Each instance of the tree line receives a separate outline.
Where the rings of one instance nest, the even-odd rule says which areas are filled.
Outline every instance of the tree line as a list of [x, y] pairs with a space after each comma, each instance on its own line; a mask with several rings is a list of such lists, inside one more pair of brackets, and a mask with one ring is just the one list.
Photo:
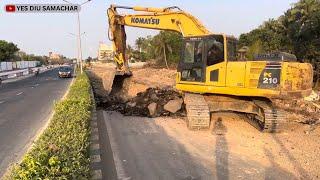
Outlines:
[[144, 61], [152, 59], [155, 60], [158, 65], [167, 67], [176, 65], [180, 58], [180, 49], [182, 45], [182, 36], [180, 33], [169, 31], [160, 31], [156, 36], [139, 37], [135, 42], [136, 49], [133, 49], [129, 44], [127, 47], [127, 52], [128, 56], [133, 57], [140, 60]]
[[[252, 59], [253, 55], [259, 53], [266, 53], [276, 51], [282, 51], [294, 54], [297, 56], [298, 60], [305, 62], [311, 62], [315, 66], [320, 60], [320, 0], [301, 0], [296, 3], [281, 16], [276, 19], [270, 19], [255, 29], [247, 33], [241, 34], [239, 38], [239, 49], [244, 46], [248, 46], [247, 59]], [[134, 50], [130, 45], [127, 49], [127, 54], [130, 54], [134, 57], [143, 60], [152, 59], [156, 59], [159, 64], [165, 65], [167, 61], [168, 66], [174, 65], [180, 60], [180, 51], [182, 43], [182, 36], [178, 33], [167, 31], [160, 31], [158, 35], [138, 38], [135, 43], [137, 49]]]
[[[28, 54], [20, 50], [17, 45], [11, 42], [8, 42], [4, 40], [0, 40], [0, 62], [11, 61], [39, 61], [41, 65], [42, 64], [48, 64], [49, 62], [49, 57], [47, 56], [41, 56], [32, 54]], [[59, 62], [61, 63], [65, 62], [61, 60], [63, 62]], [[64, 58], [65, 60], [65, 57]]]
[[249, 48], [248, 56], [251, 57], [255, 53], [265, 53], [275, 51], [282, 51], [291, 53], [296, 55], [298, 59], [303, 62], [308, 62], [315, 63], [320, 61], [320, 0], [301, 0], [296, 3], [282, 15], [276, 19], [270, 19], [257, 28], [247, 33], [240, 35], [239, 42], [240, 47], [243, 46], [248, 46]]

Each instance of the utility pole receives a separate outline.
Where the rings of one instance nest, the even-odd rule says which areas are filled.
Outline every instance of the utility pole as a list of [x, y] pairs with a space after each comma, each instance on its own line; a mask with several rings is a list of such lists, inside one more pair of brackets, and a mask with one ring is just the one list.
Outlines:
[[80, 72], [82, 75], [83, 70], [82, 59], [82, 50], [81, 41], [80, 26], [80, 17], [79, 12], [77, 12], [78, 22], [78, 45], [79, 51], [78, 49], [79, 54], [80, 68]]
[[[81, 74], [83, 72], [82, 57], [82, 52], [81, 37], [81, 33], [80, 18], [80, 14], [78, 10], [77, 15], [78, 31], [77, 35], [78, 37], [77, 36], [78, 40], [78, 66], [80, 66], [80, 70]], [[83, 3], [79, 5], [82, 7], [82, 5], [83, 5], [91, 1], [92, 0], [88, 0]], [[70, 4], [74, 4], [66, 0], [62, 0], [65, 2]]]
[[[82, 71], [82, 64], [79, 63], [82, 62], [78, 60], [82, 59], [82, 53], [81, 48], [82, 50], [81, 46], [82, 42], [81, 44], [81, 37], [87, 33], [84, 32], [80, 34], [80, 37], [77, 32], [77, 34], [71, 33], [68, 34], [71, 35], [75, 37], [77, 42], [77, 58], [78, 56], [77, 61], [77, 66], [80, 67], [81, 73]], [[80, 43], [79, 41], [80, 39]]]

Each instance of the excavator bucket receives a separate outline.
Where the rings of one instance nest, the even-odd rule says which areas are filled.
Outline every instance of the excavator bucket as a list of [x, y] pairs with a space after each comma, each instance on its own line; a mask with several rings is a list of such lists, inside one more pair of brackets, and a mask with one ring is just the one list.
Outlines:
[[132, 72], [130, 71], [126, 72], [120, 71], [115, 68], [108, 68], [104, 74], [104, 77], [103, 77], [105, 81], [103, 83], [104, 89], [106, 90], [107, 94], [114, 93], [115, 93], [121, 89], [122, 89], [123, 85], [124, 82], [126, 78], [128, 78], [132, 76]]
[[123, 84], [124, 86], [125, 79], [130, 78], [132, 75], [131, 71], [126, 73], [116, 71], [113, 81], [111, 88], [110, 94], [111, 93], [116, 93], [120, 91], [122, 88], [123, 90]]

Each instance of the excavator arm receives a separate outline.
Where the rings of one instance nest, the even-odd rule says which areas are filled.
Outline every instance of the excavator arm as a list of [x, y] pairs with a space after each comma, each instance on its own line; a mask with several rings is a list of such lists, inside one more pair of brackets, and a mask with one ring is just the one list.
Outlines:
[[[117, 65], [118, 74], [131, 74], [130, 70], [129, 70], [125, 52], [126, 48], [126, 39], [125, 26], [128, 26], [142, 28], [173, 31], [181, 33], [183, 37], [201, 36], [213, 34], [203, 26], [196, 18], [189, 14], [183, 11], [177, 7], [159, 8], [136, 7], [132, 7], [111, 5], [108, 9], [107, 13], [109, 22], [109, 30], [108, 34], [109, 38], [113, 43], [113, 48], [115, 52], [114, 59]], [[136, 12], [142, 12], [139, 14], [119, 14], [117, 9], [127, 9], [132, 10]]]

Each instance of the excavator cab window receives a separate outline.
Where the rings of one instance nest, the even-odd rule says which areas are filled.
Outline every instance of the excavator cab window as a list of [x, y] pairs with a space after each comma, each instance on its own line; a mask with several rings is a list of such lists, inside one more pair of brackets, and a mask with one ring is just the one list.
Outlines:
[[203, 42], [201, 41], [187, 41], [185, 45], [185, 51], [184, 62], [187, 63], [193, 63], [202, 62], [202, 56], [203, 46]]
[[235, 61], [239, 60], [237, 58], [237, 40], [232, 38], [227, 38], [227, 53], [228, 51], [227, 55], [228, 61]]
[[223, 36], [219, 35], [212, 35], [214, 36], [210, 36], [208, 40], [206, 41], [207, 47], [207, 51], [206, 56], [207, 54], [207, 65], [210, 66], [224, 61], [224, 47]]
[[203, 61], [204, 43], [202, 39], [200, 38], [191, 38], [185, 40], [183, 52], [182, 56], [182, 60], [180, 61], [179, 68], [181, 72], [181, 80], [184, 81], [189, 81], [200, 82], [204, 81]]
[[183, 50], [181, 55], [182, 59], [179, 64], [178, 71], [181, 72], [181, 81], [201, 82], [205, 82], [205, 70], [207, 66], [215, 65], [224, 61], [224, 39], [222, 35], [212, 35], [210, 36], [198, 37], [194, 37], [186, 38], [184, 44]]

